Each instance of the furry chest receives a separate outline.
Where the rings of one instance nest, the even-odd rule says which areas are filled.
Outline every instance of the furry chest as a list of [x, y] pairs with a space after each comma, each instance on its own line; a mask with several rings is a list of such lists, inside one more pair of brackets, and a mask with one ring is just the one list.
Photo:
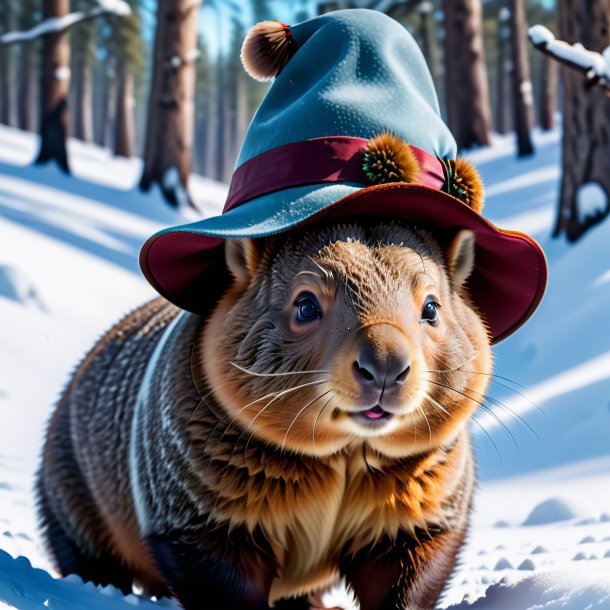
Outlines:
[[371, 469], [370, 464], [362, 464], [352, 456], [343, 455], [323, 463], [310, 464], [306, 459], [299, 460], [289, 473], [284, 472], [282, 476], [272, 468], [266, 468], [265, 477], [253, 476], [247, 494], [238, 501], [243, 510], [236, 511], [233, 503], [231, 518], [234, 524], [247, 525], [248, 529], [261, 528], [278, 563], [278, 574], [271, 587], [270, 601], [286, 596], [295, 595], [331, 584], [337, 577], [340, 564], [353, 553], [386, 537], [394, 538], [399, 531], [409, 531], [437, 520], [437, 503], [426, 497], [423, 483], [412, 479], [408, 469], [402, 468], [392, 471]]

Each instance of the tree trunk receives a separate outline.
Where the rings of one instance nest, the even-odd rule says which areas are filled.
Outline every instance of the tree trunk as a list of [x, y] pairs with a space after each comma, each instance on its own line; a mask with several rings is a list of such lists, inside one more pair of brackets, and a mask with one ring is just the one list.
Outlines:
[[11, 121], [10, 94], [10, 75], [9, 68], [10, 64], [9, 59], [9, 55], [11, 51], [10, 47], [0, 47], [0, 123], [7, 125], [10, 125]]
[[426, 0], [417, 4], [417, 11], [420, 17], [419, 32], [422, 43], [422, 49], [435, 84], [438, 82], [440, 71], [437, 46], [438, 46], [434, 13], [434, 5], [432, 1]]
[[[11, 55], [12, 51], [10, 47], [4, 47], [0, 46], [0, 123], [7, 125], [11, 125], [11, 69]], [[0, 32], [7, 32], [11, 30], [12, 21], [11, 16], [11, 10], [8, 5], [4, 6], [0, 6]]]
[[[562, 73], [564, 88], [563, 137], [562, 147], [563, 155], [563, 169], [559, 207], [553, 236], [565, 235], [569, 241], [574, 241], [580, 237], [591, 227], [602, 221], [610, 212], [610, 172], [607, 167], [610, 156], [610, 100], [602, 87], [585, 87], [582, 75], [572, 70], [563, 68]], [[601, 52], [610, 45], [610, 0], [592, 0], [585, 2], [574, 0], [559, 0], [560, 38], [569, 43], [579, 42], [588, 50]], [[606, 195], [605, 207], [584, 217], [578, 206], [578, 192], [580, 187], [588, 183], [597, 183]]]
[[558, 65], [556, 61], [545, 55], [541, 55], [542, 66], [541, 69], [541, 88], [539, 117], [540, 125], [543, 130], [549, 130], [553, 129], [554, 123], [554, 117], [556, 109]]
[[211, 178], [218, 178], [217, 174], [216, 161], [218, 153], [217, 135], [218, 131], [217, 125], [219, 120], [219, 116], [216, 102], [218, 97], [216, 93], [219, 84], [217, 74], [213, 80], [211, 79], [212, 86], [208, 90], [205, 107], [208, 111], [205, 115], [205, 140], [204, 144], [205, 148], [205, 169], [204, 174]]
[[17, 106], [17, 124], [20, 129], [32, 132], [36, 131], [35, 108], [34, 100], [36, 99], [36, 71], [34, 63], [36, 61], [34, 52], [33, 43], [21, 45], [19, 59], [18, 88], [18, 98], [20, 102]]
[[[42, 44], [42, 60], [40, 84], [40, 128], [41, 144], [36, 163], [41, 164], [54, 160], [64, 172], [69, 173], [69, 169], [66, 150], [67, 118], [67, 97], [69, 89], [70, 75], [70, 49], [64, 31], [44, 36]], [[65, 16], [69, 11], [69, 0], [43, 0], [43, 19]]]
[[[17, 124], [20, 129], [34, 132], [36, 128], [36, 114], [34, 102], [36, 98], [36, 48], [37, 41], [20, 45], [17, 82], [18, 99], [17, 110]], [[35, 4], [32, 0], [23, 0], [20, 5], [21, 9], [19, 24], [20, 29], [24, 31], [34, 26], [35, 22], [34, 14]]]
[[483, 53], [481, 4], [479, 0], [444, 0], [445, 38], [445, 69], [446, 101], [448, 124], [460, 148], [490, 144], [491, 113], [485, 63]]
[[225, 102], [226, 70], [225, 71], [226, 61], [220, 57], [217, 60], [217, 76], [216, 99], [216, 105], [215, 140], [216, 144], [215, 151], [215, 167], [214, 178], [222, 181], [224, 177], [225, 161], [226, 156], [225, 151], [226, 142], [225, 135], [225, 124], [227, 116]]
[[534, 154], [534, 149], [530, 133], [533, 123], [533, 91], [529, 73], [529, 63], [527, 51], [526, 25], [523, 4], [523, 0], [510, 0], [510, 8], [512, 38], [513, 94], [513, 109], [514, 123], [517, 140], [518, 158]]
[[109, 59], [104, 67], [103, 76], [103, 82], [99, 105], [99, 114], [96, 132], [96, 143], [103, 147], [108, 146], [110, 140], [109, 135], [113, 129], [114, 122], [115, 118], [114, 114], [116, 105], [115, 99], [116, 95], [116, 77], [113, 60]]
[[155, 38], [153, 75], [147, 121], [143, 174], [140, 183], [142, 190], [148, 190], [152, 183], [158, 183], [169, 204], [177, 205], [180, 200], [189, 200], [186, 188], [191, 165], [192, 136], [194, 119], [194, 103], [195, 67], [188, 54], [197, 48], [196, 39], [200, 0], [158, 0], [157, 21]]
[[116, 156], [131, 157], [133, 153], [134, 127], [133, 111], [134, 101], [133, 73], [131, 69], [124, 64], [119, 64], [117, 72], [118, 82], [116, 98], [115, 126], [114, 149], [113, 151]]
[[511, 131], [512, 126], [511, 113], [511, 83], [512, 63], [510, 57], [510, 13], [507, 8], [502, 8], [499, 13], [498, 18], [498, 52], [497, 75], [496, 129], [498, 133], [505, 134]]
[[88, 143], [92, 140], [92, 104], [91, 81], [91, 69], [90, 60], [91, 52], [90, 47], [92, 40], [88, 37], [80, 41], [78, 47], [74, 51], [76, 55], [73, 62], [73, 94], [72, 112], [73, 124], [73, 136]]

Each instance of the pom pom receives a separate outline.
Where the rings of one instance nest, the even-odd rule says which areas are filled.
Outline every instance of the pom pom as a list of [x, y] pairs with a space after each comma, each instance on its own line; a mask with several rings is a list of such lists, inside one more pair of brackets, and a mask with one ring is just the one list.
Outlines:
[[445, 181], [444, 190], [450, 194], [457, 198], [470, 207], [477, 213], [481, 213], [484, 203], [484, 190], [483, 183], [479, 174], [475, 167], [468, 161], [462, 158], [455, 159], [457, 160], [445, 159], [440, 159], [444, 167], [445, 177]]
[[364, 150], [363, 170], [372, 184], [382, 184], [394, 182], [418, 182], [420, 174], [420, 168], [419, 163], [408, 144], [393, 134], [386, 132], [371, 139]]
[[255, 25], [247, 35], [242, 45], [241, 56], [242, 63], [247, 73], [256, 80], [264, 82], [274, 79], [286, 64], [294, 52], [294, 44], [289, 27], [278, 21], [264, 21]]

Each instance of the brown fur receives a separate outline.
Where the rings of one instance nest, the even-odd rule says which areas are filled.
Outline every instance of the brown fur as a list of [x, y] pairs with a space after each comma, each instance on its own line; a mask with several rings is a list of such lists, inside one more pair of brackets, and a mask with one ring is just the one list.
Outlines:
[[[491, 366], [489, 338], [462, 285], [472, 261], [455, 246], [444, 253], [429, 234], [388, 223], [370, 227], [341, 225], [230, 245], [227, 259], [237, 279], [208, 318], [179, 312], [161, 299], [140, 309], [110, 332], [78, 368], [51, 421], [38, 483], [42, 522], [54, 554], [55, 526], [75, 542], [83, 556], [106, 554], [124, 568], [122, 576], [144, 583], [151, 592], [166, 592], [167, 574], [160, 573], [146, 548], [149, 537], [187, 530], [187, 539], [214, 551], [233, 537], [250, 536], [257, 544], [244, 543], [235, 560], [244, 574], [247, 595], [277, 599], [323, 590], [343, 575], [359, 597], [362, 610], [379, 608], [394, 584], [402, 582], [398, 600], [405, 608], [432, 608], [449, 574], [465, 532], [474, 480], [474, 464], [466, 425], [481, 398]], [[406, 381], [383, 405], [394, 417], [380, 429], [371, 430], [356, 422], [350, 412], [372, 406], [351, 370], [364, 344], [381, 352], [406, 344], [412, 365]], [[325, 314], [319, 321], [304, 325], [294, 322], [295, 298], [303, 291], [315, 293]], [[420, 320], [424, 301], [432, 293], [441, 305], [437, 328]]]

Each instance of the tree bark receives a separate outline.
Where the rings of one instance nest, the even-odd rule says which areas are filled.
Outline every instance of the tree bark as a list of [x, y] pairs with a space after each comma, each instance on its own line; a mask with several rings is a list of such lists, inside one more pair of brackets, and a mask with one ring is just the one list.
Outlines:
[[77, 45], [73, 45], [73, 51], [75, 55], [73, 62], [73, 101], [72, 105], [73, 133], [74, 137], [87, 142], [92, 141], [92, 103], [91, 80], [91, 67], [90, 63], [92, 38], [85, 32], [80, 32], [78, 36], [82, 36]]
[[[70, 78], [70, 49], [64, 31], [44, 35], [42, 46], [42, 62], [40, 84], [40, 131], [41, 141], [40, 150], [35, 164], [43, 164], [53, 159], [65, 173], [70, 173], [66, 150], [67, 120], [67, 100]], [[69, 11], [69, 0], [43, 0], [43, 19], [65, 16]]]
[[542, 55], [541, 80], [541, 88], [539, 118], [541, 128], [544, 130], [551, 130], [554, 126], [554, 118], [556, 109], [557, 91], [557, 83], [558, 67], [556, 62], [546, 55]]
[[97, 122], [96, 134], [95, 139], [96, 143], [103, 147], [107, 146], [110, 140], [109, 135], [113, 128], [115, 116], [114, 116], [116, 104], [115, 100], [116, 96], [116, 77], [113, 60], [109, 59], [104, 66], [103, 77], [103, 81], [99, 104], [99, 114]]
[[215, 129], [215, 164], [214, 177], [218, 180], [223, 180], [225, 167], [225, 160], [226, 156], [225, 151], [226, 144], [225, 133], [225, 125], [227, 113], [225, 102], [226, 70], [225, 70], [226, 60], [219, 57], [217, 61], [216, 107], [215, 112], [216, 116]]
[[36, 98], [36, 77], [35, 54], [33, 44], [21, 45], [19, 56], [18, 91], [19, 104], [17, 106], [17, 124], [20, 129], [32, 132], [36, 131], [35, 106], [34, 102]]
[[0, 48], [0, 123], [7, 125], [10, 125], [11, 121], [10, 94], [10, 68], [9, 55], [11, 51], [8, 47]]
[[[36, 64], [37, 58], [35, 45], [40, 43], [33, 42], [29, 44], [22, 44], [19, 50], [18, 77], [17, 89], [19, 102], [17, 106], [17, 125], [20, 129], [32, 132], [36, 131], [36, 109], [35, 105], [36, 95], [36, 76], [37, 68]], [[23, 0], [20, 4], [21, 12], [19, 22], [20, 29], [27, 30], [35, 25], [35, 13], [36, 3], [32, 0]]]
[[513, 87], [513, 109], [514, 123], [517, 140], [517, 153], [518, 157], [528, 156], [534, 153], [534, 148], [531, 138], [531, 131], [533, 124], [533, 91], [529, 72], [529, 63], [527, 51], [526, 23], [523, 4], [523, 0], [510, 0], [510, 19], [512, 35], [512, 59], [513, 75], [512, 79]]
[[[569, 241], [576, 241], [590, 228], [604, 220], [610, 213], [610, 172], [607, 167], [610, 156], [610, 100], [604, 88], [594, 86], [588, 87], [583, 83], [582, 75], [570, 69], [562, 68], [564, 98], [562, 151], [563, 155], [563, 167], [560, 200], [553, 236], [565, 235]], [[560, 38], [569, 43], [579, 42], [588, 50], [601, 52], [610, 45], [610, 0], [592, 0], [585, 2], [574, 0], [559, 0]], [[606, 207], [584, 218], [579, 210], [578, 199], [579, 188], [586, 183], [597, 183], [606, 194]]]
[[133, 111], [134, 89], [134, 80], [132, 70], [124, 64], [120, 64], [117, 71], [118, 83], [116, 98], [115, 127], [115, 132], [113, 152], [116, 156], [131, 157], [133, 153], [134, 127]]
[[[187, 198], [187, 186], [191, 163], [192, 136], [194, 119], [194, 104], [195, 66], [189, 55], [196, 47], [196, 37], [200, 0], [158, 0], [157, 21], [155, 39], [153, 75], [147, 121], [143, 174], [140, 183], [140, 188], [147, 191], [153, 183], [158, 183], [167, 201], [176, 206], [181, 198]], [[169, 173], [177, 173], [180, 181], [167, 179]]]
[[[0, 123], [7, 125], [11, 125], [11, 98], [10, 94], [11, 88], [11, 76], [10, 72], [11, 48], [0, 46]], [[0, 31], [10, 31], [11, 27], [11, 11], [9, 5], [0, 7]]]
[[424, 0], [417, 5], [417, 11], [420, 17], [419, 30], [420, 38], [422, 42], [422, 49], [435, 85], [438, 89], [438, 83], [440, 76], [440, 67], [438, 55], [438, 45], [434, 12], [434, 3], [430, 0]]
[[496, 131], [501, 134], [505, 134], [511, 131], [512, 126], [511, 109], [511, 81], [512, 65], [510, 47], [511, 30], [510, 29], [510, 13], [507, 8], [501, 8], [498, 17], [498, 51], [497, 76]]
[[468, 148], [475, 145], [490, 145], [491, 113], [485, 63], [483, 54], [481, 0], [444, 0], [445, 38], [445, 71], [446, 101], [448, 125], [456, 140], [459, 148]]

